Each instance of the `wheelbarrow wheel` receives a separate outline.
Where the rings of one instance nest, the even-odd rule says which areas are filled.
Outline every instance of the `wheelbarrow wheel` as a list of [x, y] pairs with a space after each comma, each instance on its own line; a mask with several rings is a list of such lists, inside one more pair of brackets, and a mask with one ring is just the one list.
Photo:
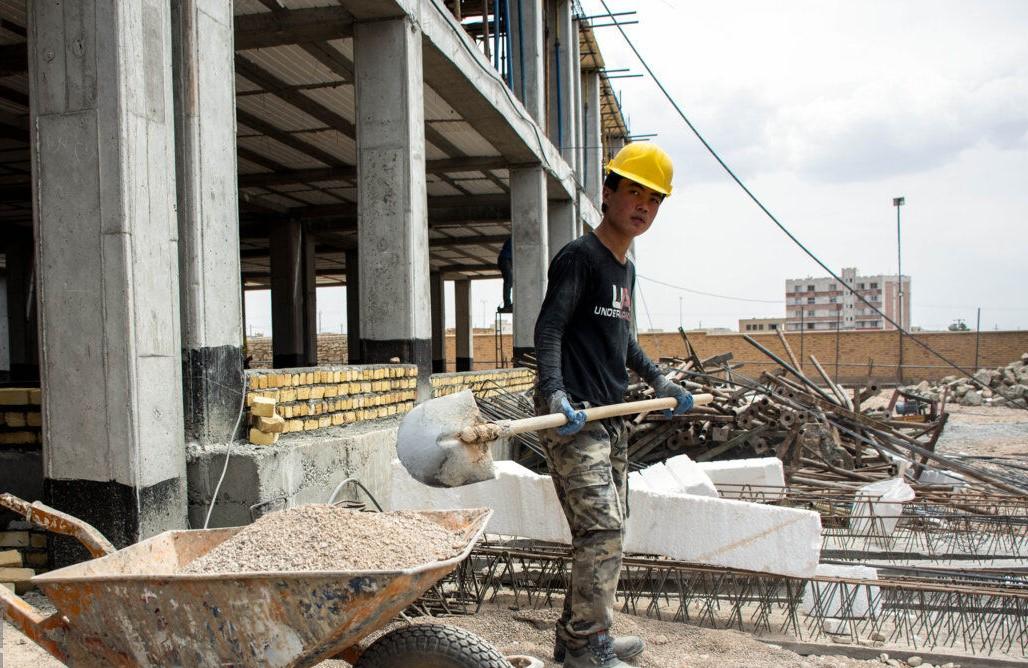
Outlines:
[[360, 657], [355, 668], [470, 668], [510, 668], [510, 663], [490, 644], [472, 633], [456, 627], [434, 624], [416, 624], [395, 629], [375, 641]]

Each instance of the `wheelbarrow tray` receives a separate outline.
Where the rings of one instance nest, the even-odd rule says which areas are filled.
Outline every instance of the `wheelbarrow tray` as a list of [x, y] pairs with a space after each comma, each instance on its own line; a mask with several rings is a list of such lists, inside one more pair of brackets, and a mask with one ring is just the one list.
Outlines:
[[142, 666], [310, 666], [337, 655], [386, 624], [465, 559], [481, 535], [492, 511], [486, 508], [450, 511], [423, 511], [418, 514], [451, 530], [464, 546], [454, 557], [401, 570], [269, 572], [207, 574], [175, 574], [183, 567], [237, 533], [241, 528], [166, 532], [106, 556], [34, 577], [33, 581], [53, 603], [64, 621], [47, 634], [63, 651], [69, 665]]

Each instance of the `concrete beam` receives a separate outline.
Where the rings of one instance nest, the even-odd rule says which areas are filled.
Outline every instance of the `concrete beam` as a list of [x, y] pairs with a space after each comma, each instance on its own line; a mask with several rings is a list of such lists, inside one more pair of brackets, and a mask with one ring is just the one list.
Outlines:
[[548, 258], [547, 204], [545, 177], [540, 167], [511, 170], [511, 195], [514, 279], [513, 293], [514, 309], [514, 357], [515, 361], [534, 350], [534, 328], [545, 293]]
[[[266, 173], [244, 174], [239, 176], [239, 187], [259, 187], [339, 180], [354, 181], [357, 175], [355, 166], [337, 168], [320, 168], [297, 170], [285, 170]], [[448, 172], [460, 172], [505, 169], [509, 166], [503, 158], [484, 157], [466, 157], [426, 161], [426, 174], [440, 174]]]
[[326, 41], [353, 36], [353, 15], [341, 7], [315, 7], [277, 12], [270, 12], [239, 15], [236, 19], [235, 49], [239, 51], [310, 42]]
[[456, 111], [489, 140], [499, 153], [513, 164], [540, 164], [555, 188], [563, 191], [567, 197], [573, 197], [576, 189], [573, 172], [554, 146], [547, 140], [530, 113], [510, 89], [450, 13], [435, 2], [424, 4], [419, 16], [425, 40], [424, 51], [425, 83], [432, 86]]
[[[169, 3], [158, 0], [132, 2], [35, 0], [28, 4], [31, 52], [30, 62], [31, 120], [35, 186], [38, 283], [43, 391], [45, 496], [49, 504], [93, 524], [119, 547], [161, 532], [186, 527], [185, 467], [179, 308], [177, 222], [175, 213], [174, 124]], [[60, 564], [82, 553], [60, 542], [54, 552]]]
[[358, 247], [360, 255], [361, 357], [365, 363], [387, 362], [393, 357], [419, 366], [418, 400], [429, 398], [431, 365], [428, 224], [425, 169], [425, 133], [422, 61], [422, 38], [418, 25], [406, 18], [358, 24], [355, 30], [354, 47], [356, 74], [358, 150]]
[[187, 439], [205, 443], [230, 441], [242, 407], [243, 377], [243, 327], [239, 243], [233, 58], [233, 9], [219, 0], [171, 0], [176, 135], [177, 205], [178, 216], [184, 413]]

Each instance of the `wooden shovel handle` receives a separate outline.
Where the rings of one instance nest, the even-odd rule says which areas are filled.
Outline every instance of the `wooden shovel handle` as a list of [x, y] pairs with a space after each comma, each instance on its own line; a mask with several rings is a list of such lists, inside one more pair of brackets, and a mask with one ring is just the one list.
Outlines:
[[[614, 417], [675, 408], [678, 402], [674, 397], [637, 401], [589, 408], [584, 410], [587, 422]], [[513, 435], [528, 432], [554, 428], [565, 425], [568, 421], [564, 414], [560, 413], [521, 419], [503, 423], [503, 431], [505, 435]], [[711, 403], [713, 399], [713, 394], [693, 394], [694, 407]]]

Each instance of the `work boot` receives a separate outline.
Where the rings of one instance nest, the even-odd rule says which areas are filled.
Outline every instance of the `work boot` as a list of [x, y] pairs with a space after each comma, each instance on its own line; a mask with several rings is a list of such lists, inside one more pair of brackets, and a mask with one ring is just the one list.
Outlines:
[[[615, 641], [605, 630], [589, 636], [587, 645], [580, 648], [566, 648], [563, 664], [564, 668], [632, 668], [622, 661], [615, 652]], [[643, 641], [637, 638], [640, 652]]]
[[[643, 652], [645, 647], [644, 641], [639, 636], [622, 636], [613, 638], [613, 649], [617, 658], [621, 660], [626, 660], [634, 658]], [[557, 635], [555, 641], [553, 656], [556, 661], [560, 662], [564, 661], [567, 649], [564, 639]]]

